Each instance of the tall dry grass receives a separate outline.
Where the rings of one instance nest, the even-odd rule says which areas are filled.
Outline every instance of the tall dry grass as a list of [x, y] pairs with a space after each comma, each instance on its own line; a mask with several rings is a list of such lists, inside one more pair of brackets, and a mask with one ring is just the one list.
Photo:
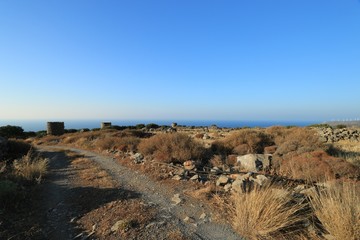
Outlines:
[[40, 182], [42, 178], [46, 173], [48, 168], [48, 159], [43, 158], [38, 155], [34, 153], [33, 149], [29, 149], [31, 150], [24, 156], [20, 159], [14, 161], [13, 165], [15, 172], [16, 175], [30, 181], [36, 180], [36, 181]]
[[280, 190], [273, 188], [270, 186], [262, 189], [255, 189], [248, 194], [241, 194], [237, 193], [232, 196], [233, 205], [232, 210], [233, 215], [232, 222], [234, 228], [239, 234], [247, 239], [289, 239], [301, 234], [304, 229], [304, 223], [308, 218], [310, 213], [305, 211], [306, 207], [306, 203], [297, 203], [293, 201], [288, 191], [284, 190], [279, 193]]
[[360, 196], [359, 185], [352, 183], [337, 183], [339, 184], [334, 184], [327, 189], [320, 191], [319, 194], [310, 199], [312, 206], [317, 217], [320, 221], [325, 229], [330, 234], [326, 237], [333, 239], [360, 240]]

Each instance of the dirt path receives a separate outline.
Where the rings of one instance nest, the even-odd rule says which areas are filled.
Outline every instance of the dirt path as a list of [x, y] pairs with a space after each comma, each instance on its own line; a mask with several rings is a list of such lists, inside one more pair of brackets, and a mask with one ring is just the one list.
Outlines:
[[[241, 239], [229, 226], [212, 222], [212, 214], [209, 209], [200, 202], [190, 198], [182, 193], [161, 184], [150, 179], [142, 174], [122, 166], [113, 159], [88, 151], [61, 146], [36, 146], [39, 150], [47, 153], [52, 152], [52, 158], [57, 159], [62, 158], [64, 154], [59, 150], [67, 150], [83, 156], [91, 160], [108, 173], [124, 190], [139, 193], [141, 199], [149, 205], [155, 206], [158, 212], [156, 222], [149, 224], [149, 229], [159, 223], [171, 223], [192, 239]], [[53, 239], [66, 239], [74, 234], [68, 224], [63, 224], [69, 222], [69, 218], [74, 217], [65, 213], [69, 211], [68, 206], [62, 204], [62, 199], [66, 194], [63, 189], [67, 189], [67, 180], [71, 174], [61, 165], [60, 161], [55, 161], [61, 166], [53, 165], [55, 171], [59, 171], [54, 176], [56, 177], [52, 181], [54, 188], [48, 193], [52, 200], [50, 201], [52, 206], [47, 206], [48, 210], [53, 206], [57, 206], [54, 214], [49, 214], [48, 218], [50, 223], [57, 225], [56, 232]], [[59, 217], [56, 212], [63, 212]], [[178, 193], [178, 198], [173, 196]], [[181, 202], [176, 204], [176, 200]], [[157, 227], [152, 230], [156, 231]]]

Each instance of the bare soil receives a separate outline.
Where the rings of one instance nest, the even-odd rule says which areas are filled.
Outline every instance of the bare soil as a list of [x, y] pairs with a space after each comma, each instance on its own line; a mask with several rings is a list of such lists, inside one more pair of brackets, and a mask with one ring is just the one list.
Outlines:
[[[36, 212], [28, 218], [39, 223], [37, 233], [28, 239], [241, 239], [227, 224], [215, 222], [212, 211], [202, 202], [187, 195], [179, 188], [165, 185], [151, 179], [141, 173], [120, 165], [115, 159], [92, 152], [61, 146], [36, 146], [50, 161], [50, 173], [45, 182], [37, 189], [34, 198]], [[25, 239], [19, 235], [11, 239]], [[180, 203], [175, 202], [177, 193]]]

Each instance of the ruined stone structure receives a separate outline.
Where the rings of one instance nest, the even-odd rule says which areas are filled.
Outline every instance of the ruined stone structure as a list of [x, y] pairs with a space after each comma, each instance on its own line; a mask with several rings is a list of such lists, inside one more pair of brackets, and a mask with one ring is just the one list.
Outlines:
[[47, 122], [47, 134], [50, 135], [58, 135], [56, 136], [64, 134], [64, 122]]
[[112, 126], [112, 123], [110, 122], [102, 122], [101, 125], [101, 129], [103, 129], [108, 128]]

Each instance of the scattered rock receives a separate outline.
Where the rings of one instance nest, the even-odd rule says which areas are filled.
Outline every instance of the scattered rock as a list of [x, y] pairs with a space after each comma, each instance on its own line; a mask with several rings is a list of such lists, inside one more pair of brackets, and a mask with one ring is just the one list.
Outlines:
[[122, 225], [126, 224], [126, 220], [121, 220], [117, 221], [111, 228], [112, 233], [113, 232], [117, 232]]
[[199, 218], [200, 219], [205, 219], [206, 217], [206, 213], [202, 213]]
[[265, 184], [268, 180], [268, 178], [266, 176], [262, 175], [257, 175], [255, 179], [253, 181], [260, 185], [261, 186]]
[[242, 192], [242, 187], [243, 181], [239, 179], [235, 180], [232, 184], [232, 186], [231, 186], [234, 191], [239, 193]]
[[192, 217], [186, 216], [183, 221], [187, 223], [194, 223], [195, 221]]

